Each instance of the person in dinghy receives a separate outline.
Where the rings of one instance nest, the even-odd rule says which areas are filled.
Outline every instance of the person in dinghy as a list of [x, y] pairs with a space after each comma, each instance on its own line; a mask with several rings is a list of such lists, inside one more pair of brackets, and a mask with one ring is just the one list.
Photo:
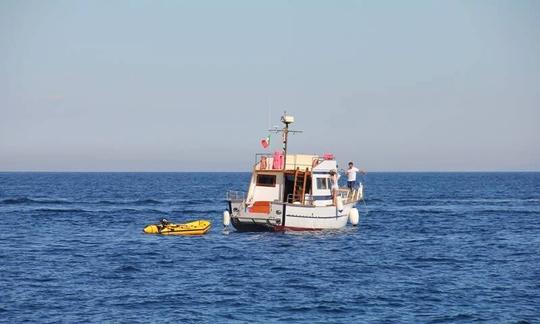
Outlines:
[[158, 230], [161, 234], [161, 231], [169, 225], [170, 225], [170, 221], [169, 221], [165, 218], [161, 218], [163, 219], [160, 219], [158, 227]]

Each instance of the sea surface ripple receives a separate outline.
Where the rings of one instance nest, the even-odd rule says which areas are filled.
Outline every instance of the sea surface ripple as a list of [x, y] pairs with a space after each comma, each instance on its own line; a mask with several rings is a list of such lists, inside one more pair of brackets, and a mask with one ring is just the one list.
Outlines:
[[[250, 175], [246, 173], [0, 173], [0, 322], [214, 322], [219, 323], [286, 322], [309, 323], [410, 322], [446, 323], [481, 321], [490, 323], [537, 322], [540, 318], [540, 173], [372, 173], [365, 176], [366, 206], [360, 205], [361, 220], [359, 227], [318, 233], [239, 233], [232, 230], [224, 231], [221, 222], [226, 190], [245, 191]], [[162, 216], [177, 222], [202, 218], [214, 221], [210, 234], [196, 237], [175, 237], [144, 235], [141, 229], [147, 224], [157, 222]]]

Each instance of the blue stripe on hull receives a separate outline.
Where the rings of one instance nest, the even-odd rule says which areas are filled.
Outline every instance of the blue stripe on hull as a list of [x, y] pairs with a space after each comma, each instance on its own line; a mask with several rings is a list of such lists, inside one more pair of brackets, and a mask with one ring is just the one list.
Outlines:
[[287, 217], [303, 218], [316, 219], [333, 219], [343, 217], [347, 217], [348, 215], [327, 216], [309, 216], [297, 215], [293, 215], [287, 214]]

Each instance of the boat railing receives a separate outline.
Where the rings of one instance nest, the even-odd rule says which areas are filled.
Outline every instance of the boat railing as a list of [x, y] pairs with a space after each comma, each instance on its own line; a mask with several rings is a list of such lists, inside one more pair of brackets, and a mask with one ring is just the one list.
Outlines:
[[278, 169], [273, 169], [273, 154], [267, 153], [256, 153], [255, 156], [255, 161], [254, 166], [255, 170], [276, 170]]
[[[274, 170], [282, 170], [282, 168], [274, 168], [274, 155], [269, 153], [257, 153], [255, 155], [254, 170], [266, 170], [270, 171]], [[287, 170], [297, 170], [303, 171], [307, 169], [310, 170], [317, 165], [326, 159], [328, 159], [323, 156], [314, 156], [309, 163], [305, 163], [299, 162], [294, 159], [287, 159], [286, 164]]]
[[[354, 203], [363, 200], [363, 187], [360, 183], [360, 186], [352, 190], [345, 188], [338, 189], [337, 194], [342, 199], [343, 203]], [[303, 201], [301, 194], [292, 195], [294, 194], [288, 194], [286, 202], [290, 204], [301, 204], [307, 206], [313, 206], [313, 198], [311, 194], [305, 194]]]
[[237, 191], [227, 191], [226, 196], [226, 200], [229, 201], [237, 202], [240, 201], [244, 201], [246, 197], [246, 193], [245, 192]]
[[292, 193], [287, 195], [287, 203], [292, 203], [290, 204], [298, 203], [302, 204], [304, 200], [304, 204], [306, 201], [306, 198], [302, 199], [302, 197], [301, 193], [293, 194]]
[[338, 191], [338, 195], [342, 198], [344, 203], [349, 203], [356, 202], [362, 200], [363, 200], [363, 188], [362, 184], [357, 188], [352, 189], [354, 190], [346, 189], [339, 189]]

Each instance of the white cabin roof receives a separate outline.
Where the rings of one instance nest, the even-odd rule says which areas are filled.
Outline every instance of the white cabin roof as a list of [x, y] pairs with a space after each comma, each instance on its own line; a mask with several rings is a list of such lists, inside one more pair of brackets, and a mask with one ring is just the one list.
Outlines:
[[[337, 165], [335, 159], [324, 159], [324, 157], [318, 155], [308, 154], [287, 154], [286, 160], [285, 171], [293, 171], [297, 169], [297, 168], [301, 171], [318, 171], [322, 172], [329, 171], [333, 169], [336, 169]], [[273, 169], [273, 157], [269, 154], [267, 157], [265, 154], [266, 162], [266, 167], [264, 167], [264, 163], [261, 163], [261, 159], [258, 160], [255, 166], [255, 170], [260, 171], [280, 171], [283, 169]]]

